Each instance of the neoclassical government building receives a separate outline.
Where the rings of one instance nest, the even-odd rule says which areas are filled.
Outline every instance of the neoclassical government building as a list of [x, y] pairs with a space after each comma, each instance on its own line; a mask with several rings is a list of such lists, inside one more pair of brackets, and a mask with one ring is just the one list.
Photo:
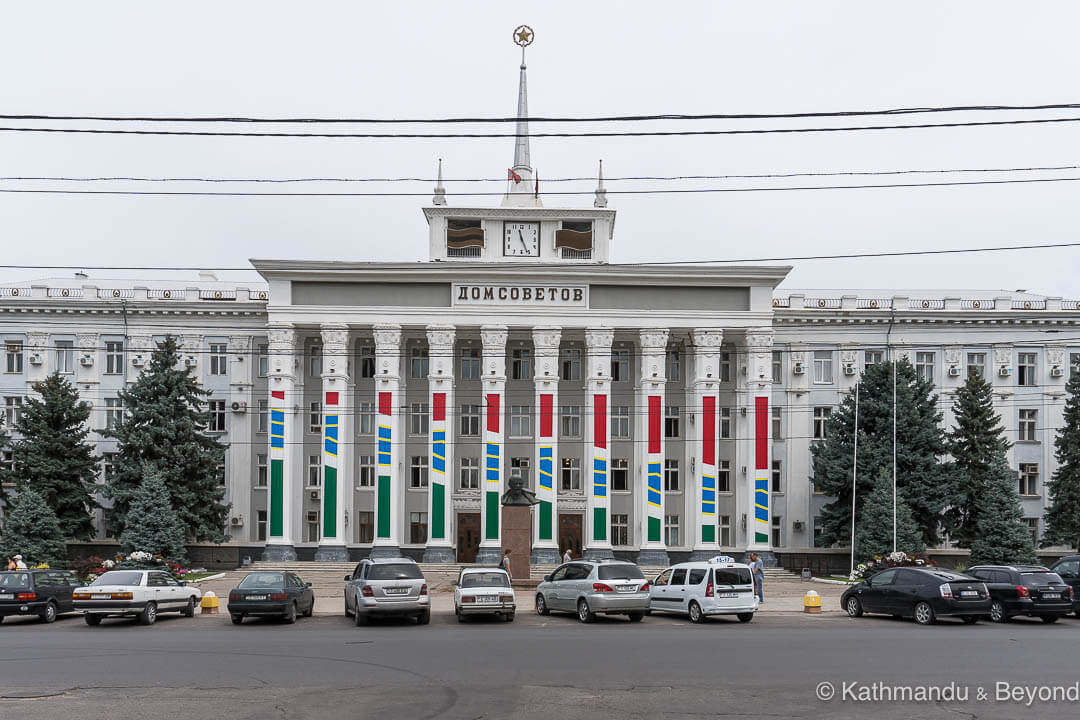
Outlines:
[[55, 371], [67, 375], [94, 409], [91, 427], [106, 477], [115, 446], [97, 433], [123, 414], [118, 392], [138, 378], [155, 343], [169, 333], [182, 338], [182, 360], [211, 392], [209, 429], [229, 445], [222, 475], [230, 510], [229, 542], [265, 559], [340, 559], [404, 553], [430, 561], [491, 561], [501, 548], [499, 497], [517, 476], [536, 493], [532, 527], [534, 562], [554, 562], [565, 548], [592, 556], [618, 555], [654, 565], [671, 558], [813, 547], [824, 496], [815, 490], [808, 446], [826, 433], [825, 421], [869, 364], [905, 357], [938, 386], [947, 424], [953, 395], [972, 366], [993, 382], [995, 401], [1013, 445], [1008, 454], [1031, 533], [1039, 536], [1067, 377], [1080, 366], [1078, 301], [1019, 292], [950, 290], [793, 290], [782, 287], [788, 266], [614, 264], [615, 210], [609, 209], [601, 176], [591, 207], [548, 207], [537, 190], [526, 135], [525, 68], [522, 64], [512, 180], [502, 201], [490, 207], [452, 207], [440, 182], [425, 213], [429, 236], [428, 262], [251, 260], [263, 282], [230, 284], [206, 272], [190, 282], [109, 280], [82, 276], [0, 285], [1, 395], [8, 427], [36, 381]]

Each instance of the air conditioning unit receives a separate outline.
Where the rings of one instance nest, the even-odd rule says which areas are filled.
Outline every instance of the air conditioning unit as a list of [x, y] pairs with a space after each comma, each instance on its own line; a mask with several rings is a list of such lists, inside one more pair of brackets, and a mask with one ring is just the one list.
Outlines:
[[197, 365], [197, 358], [193, 357], [194, 356], [190, 356], [184, 359], [184, 364], [189, 367], [193, 367]]
[[320, 490], [316, 489], [312, 489], [314, 490], [310, 490], [309, 495], [311, 500], [318, 500], [320, 497]]
[[243, 526], [243, 517], [232, 517], [230, 523], [233, 526]]
[[235, 413], [245, 413], [247, 409], [247, 403], [245, 402], [235, 401], [231, 403], [231, 410]]
[[843, 373], [848, 376], [857, 375], [857, 369], [855, 365], [850, 363], [848, 363], [843, 366]]
[[1065, 373], [1064, 369], [1060, 366], [1056, 365], [1051, 368], [1050, 373], [1051, 377], [1058, 378], [1063, 377]]
[[961, 373], [959, 368], [955, 365], [951, 365], [948, 369], [948, 375], [951, 377], [958, 377]]
[[805, 363], [800, 362], [796, 362], [793, 366], [793, 374], [798, 375], [802, 375], [806, 373], [806, 367]]
[[85, 354], [80, 357], [80, 364], [84, 366], [93, 366], [93, 355]]
[[999, 371], [998, 372], [999, 376], [1006, 377], [1011, 376], [1013, 372], [1012, 367], [1003, 365], [999, 367]]
[[135, 355], [132, 360], [132, 365], [136, 367], [142, 367], [145, 365], [145, 361], [142, 355]]
[[35, 352], [29, 356], [29, 363], [33, 365], [41, 365], [43, 361], [42, 356], [38, 353]]

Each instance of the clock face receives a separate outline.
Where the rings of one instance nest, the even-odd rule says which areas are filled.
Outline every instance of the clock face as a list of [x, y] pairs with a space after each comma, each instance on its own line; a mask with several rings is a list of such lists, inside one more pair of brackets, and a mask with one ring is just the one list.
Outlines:
[[540, 224], [535, 222], [504, 222], [504, 255], [510, 257], [539, 257], [539, 236]]

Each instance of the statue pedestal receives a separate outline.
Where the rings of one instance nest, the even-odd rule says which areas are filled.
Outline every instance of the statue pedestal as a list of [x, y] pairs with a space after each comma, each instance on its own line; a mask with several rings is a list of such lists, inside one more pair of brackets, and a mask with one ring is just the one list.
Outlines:
[[530, 556], [532, 533], [532, 510], [530, 506], [504, 506], [502, 508], [502, 550], [511, 550], [511, 575], [516, 580], [528, 579], [531, 573]]

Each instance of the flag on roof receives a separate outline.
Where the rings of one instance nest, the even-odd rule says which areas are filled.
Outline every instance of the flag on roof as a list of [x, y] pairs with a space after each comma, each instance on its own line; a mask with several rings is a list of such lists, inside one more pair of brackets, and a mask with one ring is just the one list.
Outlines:
[[522, 180], [521, 176], [512, 169], [508, 169], [508, 179], [512, 179], [516, 184], [520, 183]]

